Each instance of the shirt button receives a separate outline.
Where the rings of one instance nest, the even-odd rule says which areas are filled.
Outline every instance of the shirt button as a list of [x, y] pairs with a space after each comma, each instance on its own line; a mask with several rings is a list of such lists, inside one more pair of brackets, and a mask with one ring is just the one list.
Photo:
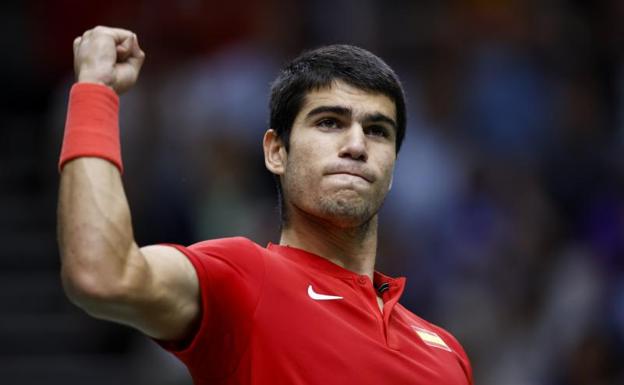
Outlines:
[[357, 280], [360, 285], [365, 285], [367, 283], [367, 279], [364, 277], [359, 277], [358, 280]]

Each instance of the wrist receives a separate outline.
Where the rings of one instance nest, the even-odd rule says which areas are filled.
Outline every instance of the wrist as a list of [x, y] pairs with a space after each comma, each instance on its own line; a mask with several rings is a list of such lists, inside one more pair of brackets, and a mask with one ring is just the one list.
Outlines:
[[80, 157], [97, 157], [105, 159], [111, 162], [122, 172], [123, 168], [121, 157], [118, 120], [119, 112], [119, 99], [114, 90], [104, 84], [88, 82], [78, 82], [71, 88], [63, 144], [59, 161], [59, 171], [61, 171], [64, 165], [71, 160]]
[[113, 84], [114, 82], [113, 76], [109, 74], [103, 74], [96, 71], [81, 71], [78, 75], [76, 84], [97, 84], [102, 85], [114, 90]]

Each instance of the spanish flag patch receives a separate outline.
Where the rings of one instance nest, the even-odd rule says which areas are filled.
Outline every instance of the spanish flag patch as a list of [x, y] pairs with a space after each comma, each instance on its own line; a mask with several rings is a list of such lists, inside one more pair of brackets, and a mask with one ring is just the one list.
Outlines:
[[437, 333], [417, 327], [417, 326], [412, 325], [413, 330], [417, 333], [424, 343], [429, 346], [451, 351], [451, 350], [448, 346]]

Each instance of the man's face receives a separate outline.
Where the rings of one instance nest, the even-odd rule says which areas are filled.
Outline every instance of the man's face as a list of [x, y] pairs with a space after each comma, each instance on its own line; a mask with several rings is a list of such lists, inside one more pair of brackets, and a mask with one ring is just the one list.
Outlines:
[[385, 95], [364, 91], [337, 80], [331, 87], [309, 92], [300, 111], [294, 121], [282, 181], [287, 210], [300, 210], [341, 227], [353, 227], [365, 224], [377, 213], [390, 187], [396, 156], [396, 104]]

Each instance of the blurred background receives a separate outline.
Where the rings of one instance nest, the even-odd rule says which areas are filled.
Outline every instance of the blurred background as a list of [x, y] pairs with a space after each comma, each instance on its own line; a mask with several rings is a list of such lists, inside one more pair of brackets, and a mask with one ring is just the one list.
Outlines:
[[98, 23], [135, 30], [147, 58], [137, 86], [122, 97], [121, 117], [125, 184], [140, 245], [162, 242], [187, 244], [210, 238], [243, 234], [261, 244], [279, 240], [275, 188], [261, 158], [261, 138], [268, 121], [268, 86], [281, 66], [304, 49], [330, 43], [354, 43], [383, 57], [402, 78], [408, 98], [408, 132], [398, 160], [394, 186], [381, 213], [380, 271], [409, 278], [402, 302], [415, 313], [448, 329], [462, 342], [472, 360], [476, 385], [624, 385], [624, 22], [624, 1], [525, 0], [403, 1], [346, 0], [110, 1], [5, 1], [0, 4], [0, 74], [4, 95], [0, 111], [0, 383], [9, 385], [52, 384], [191, 384], [186, 369], [147, 338], [127, 328], [91, 318], [65, 300], [58, 277], [59, 260], [55, 237], [55, 208], [58, 184], [57, 164], [69, 87], [73, 83], [72, 40]]

